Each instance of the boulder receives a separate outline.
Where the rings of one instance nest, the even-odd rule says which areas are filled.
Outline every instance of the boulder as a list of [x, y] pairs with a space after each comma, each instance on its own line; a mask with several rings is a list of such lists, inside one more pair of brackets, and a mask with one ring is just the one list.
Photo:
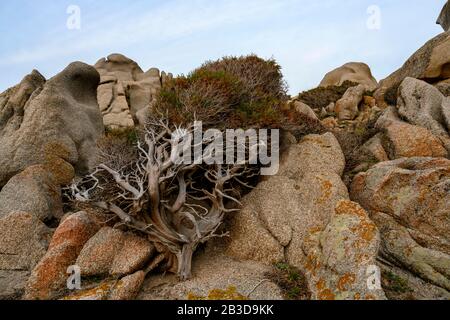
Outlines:
[[379, 244], [379, 232], [363, 209], [349, 200], [347, 189], [341, 178], [345, 165], [344, 155], [334, 135], [328, 133], [323, 135], [308, 135], [298, 144], [292, 144], [282, 157], [278, 174], [263, 181], [249, 194], [242, 200], [243, 206], [241, 212], [232, 219], [229, 226], [230, 238], [226, 243], [224, 252], [231, 257], [241, 260], [250, 260], [269, 265], [278, 262], [283, 261], [302, 270], [307, 270], [305, 275], [314, 299], [386, 299], [382, 289], [369, 290], [367, 286], [367, 269], [375, 265]]
[[[114, 129], [119, 129], [134, 127], [134, 122], [131, 114], [129, 109], [127, 100], [125, 96], [116, 96], [113, 100], [110, 106], [106, 107], [107, 111], [104, 114], [103, 120], [104, 124], [107, 128]], [[105, 108], [102, 105], [101, 108]]]
[[32, 213], [35, 217], [44, 222], [53, 219], [60, 219], [63, 215], [63, 206], [61, 198], [61, 192], [60, 187], [56, 180], [42, 165], [36, 165], [28, 168], [21, 173], [13, 177], [3, 188], [0, 193], [0, 217], [4, 216], [12, 212], [27, 212]]
[[92, 276], [101, 276], [108, 275], [115, 257], [121, 249], [123, 245], [123, 232], [119, 230], [113, 229], [108, 227], [104, 227], [93, 237], [86, 243], [77, 259], [76, 264], [80, 267], [82, 275], [87, 277]]
[[148, 262], [155, 252], [155, 248], [145, 239], [129, 233], [124, 235], [123, 247], [115, 256], [111, 266], [110, 274], [118, 276], [127, 275], [132, 273], [144, 267], [146, 262]]
[[293, 104], [294, 110], [298, 113], [302, 114], [308, 117], [313, 119], [318, 120], [318, 118], [316, 114], [309, 106], [304, 103], [300, 101], [294, 101]]
[[[62, 166], [67, 172], [71, 164], [78, 173], [84, 173], [93, 166], [96, 152], [96, 141], [103, 133], [103, 127], [101, 114], [98, 108], [96, 97], [96, 91], [99, 81], [99, 74], [94, 68], [80, 62], [71, 63], [64, 71], [47, 81], [36, 71], [24, 78], [20, 84], [2, 94], [0, 100], [0, 166], [0, 186], [4, 186], [10, 178], [33, 164], [43, 164], [57, 174]], [[64, 180], [68, 178], [63, 175], [60, 179]]]
[[359, 105], [363, 99], [364, 94], [366, 90], [363, 85], [359, 85], [348, 89], [342, 98], [336, 102], [335, 108], [335, 112], [337, 115], [339, 120], [351, 120], [355, 119], [358, 114], [359, 110]]
[[20, 300], [24, 292], [24, 287], [27, 280], [29, 276], [29, 271], [4, 270], [0, 270], [0, 300]]
[[450, 95], [450, 79], [446, 79], [448, 80], [444, 80], [439, 82], [434, 86], [446, 97], [449, 97]]
[[403, 158], [393, 161], [380, 163], [369, 170], [356, 176], [352, 184], [351, 191], [352, 199], [359, 202], [371, 215], [381, 232], [383, 255], [390, 263], [407, 269], [426, 280], [449, 291], [448, 285], [450, 260], [450, 222], [448, 212], [450, 212], [450, 195], [448, 191], [450, 186], [450, 161], [443, 158]]
[[31, 276], [28, 280], [26, 288], [25, 298], [32, 300], [46, 300], [51, 299], [59, 295], [66, 287], [68, 276], [67, 271], [69, 266], [73, 266], [81, 250], [87, 241], [99, 230], [100, 226], [94, 218], [85, 212], [78, 212], [65, 219], [56, 230], [51, 241], [49, 248], [45, 255], [33, 270]]
[[287, 260], [297, 267], [301, 267], [304, 256], [301, 248], [303, 240], [311, 228], [324, 228], [333, 214], [336, 202], [343, 198], [348, 198], [347, 190], [340, 178], [345, 166], [344, 157], [336, 138], [329, 133], [321, 136], [313, 135], [305, 137], [300, 144], [291, 146], [283, 157], [278, 174], [259, 184], [254, 191], [247, 195], [242, 201], [243, 205], [242, 209], [230, 223], [230, 238], [226, 251], [230, 256], [243, 260], [251, 260], [270, 264]]
[[445, 32], [450, 30], [450, 6], [448, 1], [444, 6], [438, 18], [436, 23], [440, 25], [441, 25]]
[[131, 275], [125, 277], [120, 280], [119, 281], [112, 290], [107, 300], [120, 300], [118, 301], [134, 300], [137, 296], [144, 282], [146, 275], [142, 270]]
[[362, 151], [369, 154], [373, 156], [373, 158], [380, 162], [386, 161], [390, 160], [383, 146], [383, 135], [381, 134], [376, 134], [376, 135], [367, 141], [362, 147]]
[[381, 234], [383, 241], [382, 249], [380, 253], [381, 256], [391, 262], [394, 261], [398, 264], [414, 273], [423, 279], [450, 292], [450, 255], [443, 252], [427, 248], [421, 245], [413, 239], [408, 229], [399, 224], [392, 216], [380, 212], [372, 215], [372, 219], [380, 226]]
[[3, 216], [0, 220], [0, 233], [2, 236], [0, 239], [0, 270], [31, 270], [39, 261], [45, 253], [49, 244], [51, 236], [51, 230], [32, 214], [23, 212], [13, 212]]
[[146, 240], [130, 233], [125, 233], [119, 230], [108, 227], [104, 227], [93, 237], [86, 243], [77, 259], [76, 263], [80, 268], [83, 276], [96, 276], [113, 275], [118, 277], [128, 275], [141, 269], [148, 263], [155, 250], [152, 244]]
[[428, 130], [422, 127], [412, 125], [402, 122], [396, 122], [386, 127], [384, 134], [384, 141], [385, 149], [388, 153], [390, 159], [396, 159], [406, 157], [447, 157], [448, 154], [446, 149], [442, 145], [439, 139], [438, 139]]
[[118, 81], [135, 81], [144, 72], [137, 63], [123, 55], [119, 54], [112, 54], [105, 58], [101, 58], [95, 65], [95, 67], [100, 74], [101, 75], [102, 83], [109, 81], [113, 78]]
[[399, 96], [397, 109], [400, 116], [407, 121], [412, 124], [426, 128], [438, 138], [449, 153], [450, 151], [450, 138], [449, 134], [450, 126], [450, 98], [442, 95], [439, 90], [423, 81], [411, 78], [406, 78], [399, 87]]
[[450, 50], [450, 34], [446, 32], [437, 36], [428, 42], [408, 59], [401, 68], [380, 82], [380, 86], [375, 93], [377, 100], [378, 106], [383, 107], [396, 104], [398, 88], [405, 78], [409, 77], [423, 80], [431, 84], [435, 84], [450, 78], [450, 55], [447, 54]]
[[415, 276], [407, 270], [398, 267], [391, 264], [382, 262], [379, 265], [381, 269], [382, 279], [382, 286], [389, 300], [450, 300], [450, 292], [440, 287], [434, 285], [429, 282]]
[[348, 200], [342, 200], [337, 203], [334, 215], [325, 230], [312, 232], [307, 236], [304, 242], [304, 249], [307, 254], [307, 259], [305, 267], [313, 300], [378, 300], [386, 298], [382, 288], [368, 288], [368, 272], [370, 268], [376, 266], [376, 258], [379, 248], [380, 239], [376, 225], [370, 220], [368, 214], [357, 204]]
[[11, 299], [21, 297], [24, 291], [25, 285], [30, 272], [35, 266], [46, 252], [51, 236], [51, 230], [37, 218], [34, 214], [22, 212], [12, 212], [0, 218], [0, 299]]
[[450, 155], [449, 151], [450, 139], [448, 132], [450, 121], [450, 98], [444, 96], [433, 86], [423, 81], [412, 78], [406, 78], [399, 87], [399, 94], [398, 105], [387, 107], [377, 121], [375, 127], [380, 130], [379, 134], [381, 145], [391, 160], [406, 157], [447, 157]]
[[367, 90], [375, 90], [378, 84], [375, 78], [374, 78], [368, 65], [364, 63], [354, 62], [350, 62], [326, 74], [326, 75], [319, 85], [321, 87], [336, 86], [340, 86], [346, 81], [350, 81], [354, 83], [363, 85]]

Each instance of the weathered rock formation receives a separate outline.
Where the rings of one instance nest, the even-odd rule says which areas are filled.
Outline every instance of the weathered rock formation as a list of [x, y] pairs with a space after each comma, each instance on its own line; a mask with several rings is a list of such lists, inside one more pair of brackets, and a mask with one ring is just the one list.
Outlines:
[[50, 228], [55, 225], [64, 214], [61, 192], [61, 186], [69, 184], [77, 172], [81, 174], [87, 172], [95, 161], [97, 139], [103, 135], [103, 125], [96, 98], [96, 89], [99, 82], [98, 72], [92, 67], [77, 61], [68, 66], [64, 71], [47, 81], [36, 71], [25, 77], [21, 83], [0, 95], [0, 205], [0, 271], [1, 298], [12, 298], [22, 296], [29, 274], [47, 251], [52, 232]]
[[324, 78], [321, 82], [319, 86], [321, 87], [336, 86], [341, 86], [345, 81], [349, 81], [354, 83], [363, 85], [368, 90], [375, 90], [378, 84], [375, 78], [374, 78], [368, 65], [364, 63], [354, 62], [350, 62], [326, 74]]
[[96, 141], [103, 133], [103, 125], [96, 98], [96, 91], [99, 80], [99, 75], [93, 67], [77, 62], [68, 66], [64, 71], [47, 81], [36, 71], [25, 77], [20, 84], [0, 95], [0, 161], [0, 186], [4, 186], [10, 178], [33, 164], [44, 164], [48, 170], [56, 175], [60, 175], [62, 169], [65, 173], [72, 165], [78, 173], [85, 173], [91, 166], [96, 154]]
[[145, 121], [146, 114], [150, 111], [152, 102], [161, 88], [163, 82], [172, 77], [172, 75], [161, 72], [157, 69], [153, 68], [145, 72], [139, 67], [137, 63], [122, 55], [118, 54], [113, 54], [105, 58], [100, 59], [95, 65], [95, 67], [101, 76], [100, 84], [98, 88], [98, 102], [103, 116], [103, 120], [106, 127], [114, 129], [122, 129], [131, 127]]
[[[307, 272], [307, 277], [313, 299], [381, 299], [385, 297], [381, 290], [370, 292], [367, 288], [365, 275], [367, 267], [374, 263], [378, 248], [378, 231], [368, 218], [367, 214], [356, 204], [350, 202], [346, 188], [341, 178], [345, 165], [345, 160], [340, 147], [334, 136], [330, 133], [321, 136], [313, 135], [305, 137], [299, 144], [292, 145], [285, 156], [278, 174], [259, 184], [255, 190], [244, 199], [242, 210], [230, 224], [231, 236], [226, 252], [237, 259], [258, 261], [269, 264], [284, 261]], [[331, 254], [336, 255], [333, 261], [328, 258]], [[346, 236], [334, 237], [339, 233]]]
[[366, 90], [364, 85], [359, 85], [348, 89], [342, 98], [336, 102], [335, 106], [333, 111], [337, 114], [339, 120], [354, 120], [359, 113], [359, 105], [363, 99], [364, 94]]
[[450, 78], [450, 48], [450, 33], [446, 32], [437, 36], [428, 42], [408, 59], [402, 67], [384, 80], [380, 81], [380, 85], [375, 94], [379, 106], [384, 108], [388, 105], [395, 105], [396, 103], [398, 88], [405, 78], [409, 77], [422, 80], [441, 87], [443, 91], [447, 91], [447, 86], [443, 83]]
[[450, 29], [450, 6], [448, 1], [444, 6], [440, 14], [436, 23], [442, 26], [442, 27], [445, 31], [449, 31]]
[[26, 212], [12, 212], [0, 218], [0, 300], [7, 299], [16, 299], [21, 297], [24, 291], [25, 284], [32, 270], [46, 252], [49, 243], [51, 238], [52, 231], [34, 215]]
[[67, 271], [70, 266], [74, 265], [78, 256], [84, 245], [100, 228], [100, 224], [93, 216], [83, 212], [79, 212], [71, 215], [64, 220], [58, 227], [53, 236], [48, 249], [46, 253], [33, 270], [30, 277], [27, 282], [25, 297], [27, 299], [45, 300], [55, 298], [67, 289], [67, 282], [68, 276]]
[[381, 257], [394, 266], [399, 266], [436, 286], [450, 291], [450, 244], [449, 240], [450, 230], [449, 212], [450, 198], [449, 188], [450, 184], [450, 161], [442, 158], [403, 158], [395, 161], [380, 163], [368, 171], [355, 177], [351, 190], [352, 199], [359, 202], [369, 212], [371, 217], [380, 230], [382, 242]]

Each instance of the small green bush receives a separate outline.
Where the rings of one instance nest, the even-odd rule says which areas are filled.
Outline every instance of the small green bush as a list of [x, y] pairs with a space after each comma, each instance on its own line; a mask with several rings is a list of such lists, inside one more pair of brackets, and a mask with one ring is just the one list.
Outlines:
[[282, 75], [280, 66], [273, 60], [265, 60], [253, 55], [239, 57], [226, 57], [220, 60], [206, 63], [186, 76], [177, 77], [165, 84], [159, 95], [156, 105], [156, 110], [162, 113], [168, 114], [171, 121], [179, 124], [188, 123], [194, 120], [203, 121], [204, 125], [221, 129], [225, 126], [230, 128], [267, 127], [279, 127], [284, 123], [283, 108], [287, 100], [287, 88]]
[[284, 262], [281, 262], [274, 265], [272, 271], [266, 274], [267, 278], [269, 279], [278, 285], [282, 291], [286, 299], [291, 300], [309, 300], [311, 295], [308, 286], [307, 281], [303, 273], [298, 269]]
[[300, 93], [298, 99], [314, 109], [319, 109], [326, 108], [329, 104], [337, 101], [342, 98], [342, 97], [348, 89], [359, 84], [350, 81], [346, 81], [340, 86], [318, 87], [314, 89]]

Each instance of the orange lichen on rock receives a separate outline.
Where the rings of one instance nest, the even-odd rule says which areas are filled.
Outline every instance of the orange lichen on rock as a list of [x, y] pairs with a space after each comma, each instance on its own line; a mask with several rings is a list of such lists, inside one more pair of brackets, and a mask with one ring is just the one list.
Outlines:
[[337, 288], [341, 291], [345, 291], [348, 289], [347, 286], [354, 284], [356, 279], [355, 275], [349, 273], [344, 275], [339, 279], [337, 286]]
[[233, 286], [229, 286], [227, 290], [215, 289], [211, 290], [208, 295], [209, 296], [204, 297], [196, 295], [192, 293], [188, 293], [188, 300], [213, 300], [211, 301], [218, 300], [230, 300], [234, 301], [245, 300], [249, 300], [249, 298], [237, 292], [237, 288]]
[[367, 218], [368, 216], [365, 210], [358, 204], [354, 202], [347, 200], [343, 200], [339, 201], [336, 207], [335, 212], [337, 215], [349, 214], [358, 215], [356, 216]]
[[328, 180], [322, 180], [321, 184], [322, 194], [321, 198], [317, 201], [320, 203], [324, 203], [331, 197], [332, 193], [333, 184]]
[[332, 291], [328, 288], [326, 286], [325, 280], [321, 279], [316, 283], [316, 287], [318, 291], [318, 299], [321, 300], [335, 300], [335, 296]]

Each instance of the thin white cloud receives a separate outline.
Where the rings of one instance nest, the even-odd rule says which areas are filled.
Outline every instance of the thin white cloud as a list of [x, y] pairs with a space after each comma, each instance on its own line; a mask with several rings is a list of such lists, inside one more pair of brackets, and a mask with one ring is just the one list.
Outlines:
[[20, 64], [41, 61], [75, 54], [88, 50], [118, 45], [124, 46], [145, 41], [149, 42], [174, 39], [187, 36], [194, 33], [221, 27], [231, 26], [243, 22], [264, 19], [287, 6], [292, 0], [275, 1], [265, 0], [258, 0], [242, 1], [238, 0], [226, 1], [213, 1], [199, 0], [194, 2], [184, 1], [170, 1], [148, 12], [144, 12], [136, 15], [136, 12], [123, 13], [119, 12], [111, 16], [100, 18], [93, 24], [82, 20], [82, 28], [79, 32], [66, 29], [61, 29], [51, 40], [45, 41], [37, 47], [21, 49], [0, 58], [0, 65]]

